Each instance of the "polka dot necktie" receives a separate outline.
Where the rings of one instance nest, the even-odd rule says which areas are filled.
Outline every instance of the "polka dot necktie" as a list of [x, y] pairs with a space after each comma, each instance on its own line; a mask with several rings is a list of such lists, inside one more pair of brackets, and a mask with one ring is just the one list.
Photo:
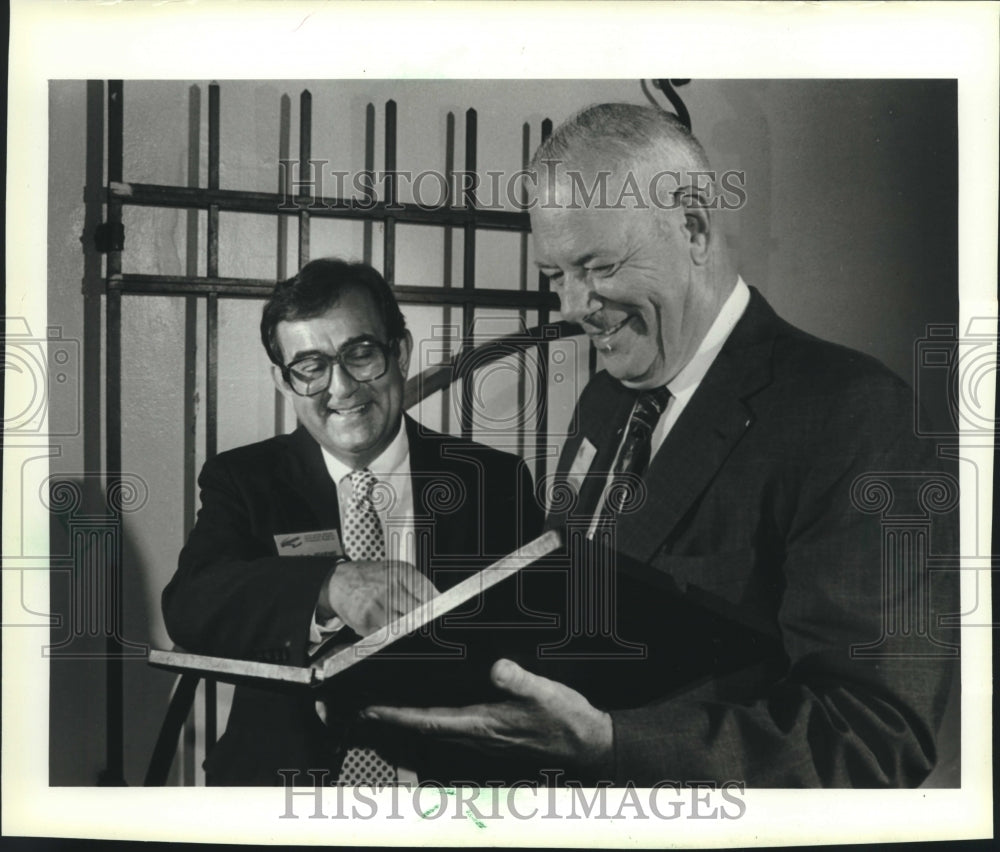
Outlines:
[[672, 395], [666, 386], [638, 393], [628, 426], [626, 436], [615, 464], [611, 483], [607, 490], [605, 505], [606, 511], [612, 515], [638, 507], [639, 494], [636, 479], [643, 475], [650, 462], [653, 432]]
[[[343, 542], [346, 554], [352, 561], [380, 561], [386, 558], [385, 541], [381, 523], [372, 500], [372, 495], [377, 479], [368, 469], [351, 472], [352, 497], [344, 517]], [[346, 785], [370, 784], [376, 786], [392, 784], [398, 779], [395, 766], [382, 757], [375, 748], [349, 743], [339, 774], [338, 783]]]

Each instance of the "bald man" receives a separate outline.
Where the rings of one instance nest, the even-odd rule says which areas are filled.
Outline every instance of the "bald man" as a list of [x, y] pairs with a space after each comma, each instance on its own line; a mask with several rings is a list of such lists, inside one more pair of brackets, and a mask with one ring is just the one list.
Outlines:
[[[718, 188], [701, 145], [674, 117], [649, 107], [610, 103], [585, 110], [558, 128], [532, 159], [537, 190], [530, 207], [536, 261], [559, 296], [564, 318], [581, 324], [604, 363], [580, 396], [557, 472], [566, 499], [547, 521], [567, 534], [569, 562], [566, 624], [596, 613], [606, 640], [582, 644], [588, 660], [499, 660], [491, 673], [505, 700], [457, 710], [374, 707], [370, 716], [491, 749], [520, 751], [527, 765], [561, 770], [561, 777], [646, 786], [665, 781], [741, 781], [752, 786], [916, 786], [936, 765], [936, 740], [957, 649], [937, 628], [936, 614], [957, 611], [952, 587], [931, 578], [920, 555], [887, 564], [880, 516], [858, 496], [868, 477], [893, 479], [895, 512], [926, 518], [925, 485], [954, 485], [913, 432], [913, 394], [903, 382], [872, 358], [812, 337], [779, 319], [758, 291], [741, 279], [721, 233]], [[931, 547], [953, 553], [955, 511], [937, 518]]]

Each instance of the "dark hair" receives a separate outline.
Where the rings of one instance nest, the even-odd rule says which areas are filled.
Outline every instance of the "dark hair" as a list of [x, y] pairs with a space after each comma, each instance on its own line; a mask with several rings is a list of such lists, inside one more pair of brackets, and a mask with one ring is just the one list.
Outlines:
[[395, 346], [406, 334], [406, 324], [391, 288], [379, 272], [367, 264], [345, 261], [335, 258], [324, 258], [309, 262], [294, 276], [277, 284], [264, 306], [260, 326], [261, 339], [271, 361], [278, 366], [284, 366], [282, 355], [277, 339], [277, 326], [282, 321], [314, 318], [323, 314], [337, 303], [346, 288], [356, 287], [366, 290], [374, 300], [385, 328], [389, 343]]

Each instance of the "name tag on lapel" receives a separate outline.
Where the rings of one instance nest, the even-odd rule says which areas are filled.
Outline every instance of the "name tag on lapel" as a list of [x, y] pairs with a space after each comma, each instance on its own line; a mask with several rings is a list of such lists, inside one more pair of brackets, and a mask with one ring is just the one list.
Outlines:
[[273, 536], [279, 556], [343, 556], [344, 552], [341, 542], [339, 531], [335, 530], [313, 531], [297, 533], [289, 533]]
[[595, 446], [585, 437], [584, 437], [567, 474], [567, 482], [578, 494], [585, 477], [590, 468], [597, 451]]

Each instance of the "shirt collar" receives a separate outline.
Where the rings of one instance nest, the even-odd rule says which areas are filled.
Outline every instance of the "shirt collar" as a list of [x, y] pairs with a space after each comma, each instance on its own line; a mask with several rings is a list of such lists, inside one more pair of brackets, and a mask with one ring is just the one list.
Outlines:
[[750, 290], [742, 278], [738, 275], [735, 287], [723, 305], [692, 358], [671, 381], [667, 383], [667, 387], [675, 397], [688, 391], [692, 391], [701, 383], [718, 354], [743, 314], [750, 300]]
[[[396, 435], [383, 452], [368, 465], [368, 469], [377, 477], [385, 480], [394, 474], [404, 473], [409, 454], [409, 447], [407, 431], [405, 422], [401, 422]], [[325, 448], [321, 448], [327, 469], [332, 480], [339, 485], [343, 478], [356, 470], [337, 458]]]

